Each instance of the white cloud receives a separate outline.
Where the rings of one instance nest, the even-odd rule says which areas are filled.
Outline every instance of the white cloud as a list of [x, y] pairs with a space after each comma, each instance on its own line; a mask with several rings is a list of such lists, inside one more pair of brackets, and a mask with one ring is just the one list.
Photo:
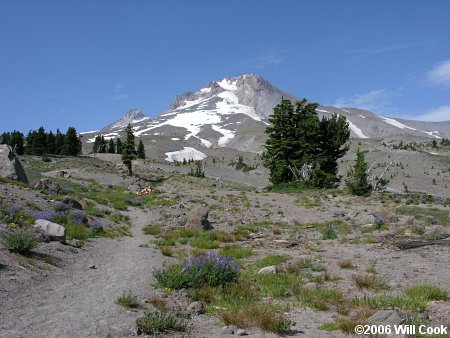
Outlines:
[[442, 62], [435, 65], [432, 70], [427, 73], [427, 79], [431, 84], [438, 85], [450, 85], [450, 60], [449, 60]]
[[411, 118], [415, 120], [426, 121], [446, 121], [450, 120], [450, 105], [443, 105], [431, 109], [426, 112], [423, 114], [416, 116], [415, 116]]
[[390, 99], [394, 94], [384, 89], [380, 89], [378, 90], [372, 90], [366, 93], [361, 94], [357, 94], [350, 96], [338, 98], [333, 105], [334, 106], [344, 108], [357, 108], [371, 111], [379, 113], [385, 113], [392, 109], [389, 108], [390, 104]]

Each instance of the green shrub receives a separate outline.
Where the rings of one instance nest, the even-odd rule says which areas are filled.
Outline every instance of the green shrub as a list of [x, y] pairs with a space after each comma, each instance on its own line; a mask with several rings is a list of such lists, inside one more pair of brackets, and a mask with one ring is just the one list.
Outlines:
[[232, 246], [228, 246], [223, 248], [221, 252], [223, 256], [235, 258], [233, 259], [240, 259], [248, 257], [252, 255], [253, 255], [253, 249], [248, 247]]
[[9, 251], [25, 254], [38, 245], [39, 241], [36, 237], [24, 231], [20, 230], [11, 233], [2, 235], [1, 242]]
[[187, 320], [177, 317], [175, 314], [163, 311], [150, 312], [146, 311], [144, 317], [139, 318], [136, 320], [137, 334], [156, 335], [169, 331], [185, 331], [187, 323]]
[[143, 230], [144, 234], [153, 235], [157, 235], [161, 233], [161, 226], [159, 225], [148, 225], [143, 228]]
[[193, 257], [182, 265], [172, 265], [163, 270], [159, 270], [155, 271], [154, 275], [159, 285], [171, 289], [179, 289], [187, 287], [191, 287], [198, 288], [206, 285], [215, 286], [225, 285], [237, 281], [239, 276], [239, 266], [229, 257], [217, 256], [213, 250], [207, 255], [202, 255]]
[[65, 225], [66, 232], [66, 236], [71, 239], [80, 240], [87, 240], [88, 238], [95, 237], [97, 234], [97, 230], [85, 226], [81, 224], [70, 224], [70, 223]]
[[116, 304], [120, 305], [126, 308], [130, 308], [130, 309], [139, 307], [139, 303], [137, 297], [131, 293], [132, 292], [126, 293], [125, 292], [116, 300]]
[[325, 240], [330, 240], [335, 239], [337, 238], [337, 234], [333, 225], [327, 225], [322, 231], [322, 239]]

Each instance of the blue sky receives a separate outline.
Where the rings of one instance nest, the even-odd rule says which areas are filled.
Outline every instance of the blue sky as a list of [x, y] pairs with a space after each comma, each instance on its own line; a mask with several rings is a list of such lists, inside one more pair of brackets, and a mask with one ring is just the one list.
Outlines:
[[26, 132], [42, 125], [48, 130], [66, 130], [68, 126], [75, 126], [79, 132], [97, 129], [119, 118], [130, 108], [140, 108], [146, 115], [157, 115], [165, 110], [177, 94], [202, 88], [207, 82], [223, 77], [257, 73], [282, 90], [323, 104], [363, 108], [379, 114], [413, 119], [450, 120], [450, 0], [307, 1], [268, 0], [159, 0], [76, 0], [0, 0], [0, 131], [16, 129]]

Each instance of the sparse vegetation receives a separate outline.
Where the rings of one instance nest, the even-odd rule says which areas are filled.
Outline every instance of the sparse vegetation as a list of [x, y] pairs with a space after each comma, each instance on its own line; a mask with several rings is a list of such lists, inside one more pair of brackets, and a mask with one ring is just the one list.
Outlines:
[[22, 254], [26, 254], [30, 252], [34, 248], [38, 245], [39, 241], [36, 237], [27, 232], [22, 230], [17, 230], [19, 231], [15, 231], [1, 235], [1, 242], [8, 250]]
[[164, 311], [157, 311], [153, 312], [145, 311], [144, 316], [136, 320], [136, 324], [137, 330], [138, 335], [144, 334], [153, 336], [161, 334], [165, 332], [174, 331], [185, 331], [187, 323], [185, 319], [179, 317], [172, 313]]
[[134, 309], [139, 307], [139, 303], [137, 297], [130, 292], [126, 293], [124, 292], [116, 301], [117, 304], [130, 309]]

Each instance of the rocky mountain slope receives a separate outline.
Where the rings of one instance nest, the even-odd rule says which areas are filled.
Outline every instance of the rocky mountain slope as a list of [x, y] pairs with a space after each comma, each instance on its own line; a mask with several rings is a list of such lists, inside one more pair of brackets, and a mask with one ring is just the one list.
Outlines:
[[[204, 87], [194, 92], [188, 92], [175, 98], [166, 111], [155, 117], [147, 117], [138, 109], [129, 110], [123, 118], [110, 124], [99, 131], [84, 133], [85, 144], [89, 146], [97, 134], [102, 134], [106, 139], [119, 137], [129, 123], [133, 126], [135, 136], [142, 138], [147, 146], [158, 145], [161, 154], [169, 161], [182, 158], [202, 159], [221, 148], [256, 153], [260, 152], [265, 141], [264, 131], [268, 123], [268, 117], [273, 113], [273, 108], [283, 98], [295, 101], [300, 98], [284, 92], [257, 75], [250, 74], [242, 76], [222, 79], [210, 82]], [[338, 108], [330, 106], [319, 106], [317, 112], [321, 115], [329, 116], [333, 113], [345, 116], [349, 122], [352, 137], [357, 138], [389, 137], [394, 138], [450, 138], [450, 121], [442, 122], [430, 122], [414, 121], [380, 116], [368, 111], [352, 108]]]

